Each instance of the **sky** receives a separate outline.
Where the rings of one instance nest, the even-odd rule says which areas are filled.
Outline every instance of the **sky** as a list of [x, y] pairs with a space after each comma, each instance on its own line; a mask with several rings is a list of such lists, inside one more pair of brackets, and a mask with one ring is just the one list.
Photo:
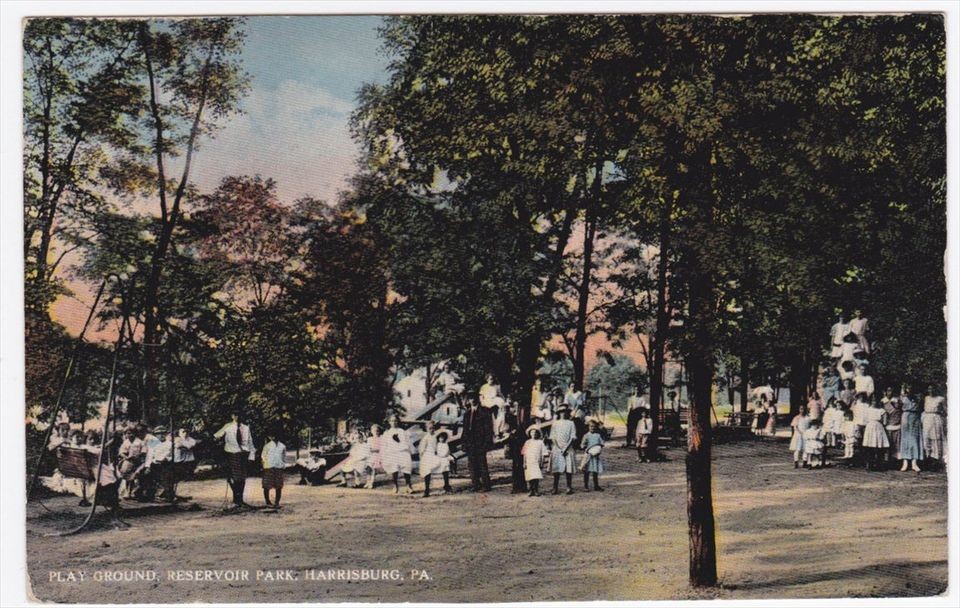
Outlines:
[[348, 126], [350, 113], [356, 107], [356, 93], [364, 83], [383, 83], [386, 78], [386, 57], [381, 53], [377, 30], [382, 18], [373, 16], [314, 17], [301, 16], [249, 17], [242, 61], [251, 78], [251, 89], [242, 103], [243, 113], [224, 122], [214, 140], [203, 143], [198, 155], [194, 180], [201, 190], [212, 189], [223, 176], [259, 174], [276, 180], [281, 200], [291, 201], [306, 194], [332, 202], [345, 183], [345, 178], [354, 172], [358, 149], [350, 137]]

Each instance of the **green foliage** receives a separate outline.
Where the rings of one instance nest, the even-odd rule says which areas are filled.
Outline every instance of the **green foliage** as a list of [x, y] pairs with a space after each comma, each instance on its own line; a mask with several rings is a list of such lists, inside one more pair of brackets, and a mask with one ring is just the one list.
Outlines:
[[[587, 374], [586, 385], [592, 396], [597, 397], [602, 394], [606, 402], [625, 411], [628, 398], [632, 395], [635, 388], [640, 390], [639, 394], [643, 394], [647, 385], [646, 371], [638, 366], [632, 359], [623, 355], [612, 355], [609, 360], [601, 357]], [[608, 405], [608, 410], [613, 410]]]

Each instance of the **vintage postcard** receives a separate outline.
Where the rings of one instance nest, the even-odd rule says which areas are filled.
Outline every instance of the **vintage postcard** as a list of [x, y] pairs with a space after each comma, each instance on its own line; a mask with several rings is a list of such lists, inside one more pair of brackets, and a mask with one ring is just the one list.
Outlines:
[[25, 594], [28, 601], [86, 604], [367, 602], [500, 602], [901, 598], [945, 604], [952, 589], [948, 495], [957, 413], [947, 389], [948, 17], [941, 11], [669, 13], [658, 12], [300, 15], [181, 15], [175, 3], [165, 15], [27, 14], [20, 24], [22, 132], [12, 133], [22, 206], [22, 248], [12, 242], [23, 289], [23, 403], [9, 402], [25, 459], [14, 474], [25, 489]]

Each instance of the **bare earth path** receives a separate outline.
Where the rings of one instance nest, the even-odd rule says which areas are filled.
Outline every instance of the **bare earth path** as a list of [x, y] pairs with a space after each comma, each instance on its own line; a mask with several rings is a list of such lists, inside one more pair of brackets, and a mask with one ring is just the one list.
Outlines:
[[[943, 473], [868, 472], [837, 467], [819, 471], [793, 470], [785, 443], [770, 441], [716, 446], [714, 469], [722, 589], [709, 593], [691, 591], [686, 584], [687, 553], [683, 451], [668, 450], [669, 463], [639, 465], [632, 450], [607, 449], [606, 492], [583, 492], [578, 478], [576, 495], [535, 498], [510, 495], [505, 462], [492, 458], [498, 486], [489, 494], [462, 493], [426, 498], [395, 496], [385, 486], [372, 491], [298, 486], [288, 476], [281, 513], [253, 512], [230, 516], [216, 515], [226, 493], [223, 480], [186, 483], [180, 487], [205, 508], [201, 512], [135, 518], [125, 532], [103, 527], [73, 537], [55, 538], [42, 535], [68, 525], [33, 504], [28, 506], [28, 564], [33, 592], [40, 600], [66, 602], [179, 602], [418, 601], [641, 600], [707, 597], [740, 598], [926, 596], [944, 591], [947, 578], [947, 480]], [[245, 570], [250, 580], [169, 581], [172, 570]], [[393, 569], [403, 580], [328, 580], [328, 569]], [[92, 580], [96, 572], [154, 571], [156, 581], [106, 582]], [[257, 571], [289, 570], [296, 580], [257, 581]], [[259, 479], [249, 479], [246, 500], [261, 505]], [[76, 500], [58, 498], [47, 503], [54, 509], [69, 508]]]

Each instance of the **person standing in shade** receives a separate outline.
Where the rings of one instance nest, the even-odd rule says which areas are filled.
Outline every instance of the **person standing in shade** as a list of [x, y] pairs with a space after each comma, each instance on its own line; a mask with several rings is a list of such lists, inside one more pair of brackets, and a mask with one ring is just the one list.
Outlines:
[[863, 412], [863, 417], [865, 424], [862, 444], [865, 452], [865, 465], [867, 470], [880, 470], [886, 453], [889, 449], [890, 443], [885, 430], [887, 419], [886, 411], [876, 402], [872, 402]]
[[255, 461], [255, 447], [249, 426], [241, 421], [241, 411], [237, 408], [231, 415], [231, 420], [213, 435], [215, 439], [223, 439], [227, 464], [228, 482], [232, 491], [234, 505], [238, 507], [245, 505], [243, 500], [246, 478], [246, 467], [249, 462]]
[[875, 390], [875, 385], [872, 377], [867, 373], [867, 365], [863, 364], [858, 365], [854, 379], [854, 389], [858, 394], [862, 393], [867, 395], [868, 399], [872, 400]]
[[921, 427], [921, 404], [912, 398], [909, 387], [904, 385], [901, 390], [900, 401], [902, 409], [900, 448], [900, 457], [902, 464], [900, 471], [908, 471], [908, 465], [914, 471], [919, 472], [920, 468], [917, 462], [923, 458]]
[[887, 419], [885, 429], [889, 440], [890, 446], [887, 453], [887, 461], [892, 462], [899, 459], [902, 418], [902, 407], [899, 400], [893, 396], [892, 389], [888, 387], [885, 390], [881, 403], [887, 415]]
[[526, 438], [518, 418], [511, 405], [507, 405], [504, 421], [504, 432], [507, 448], [507, 452], [511, 462], [512, 494], [527, 492], [526, 482], [524, 476], [524, 462], [521, 454]]
[[840, 379], [836, 372], [836, 370], [828, 367], [824, 373], [822, 385], [822, 398], [825, 403], [829, 403], [831, 399], [838, 399], [840, 396]]
[[563, 406], [559, 411], [560, 418], [554, 422], [551, 429], [550, 438], [552, 443], [551, 456], [551, 470], [553, 474], [553, 494], [559, 494], [559, 483], [561, 474], [565, 474], [567, 487], [567, 494], [573, 494], [572, 481], [572, 476], [576, 468], [576, 460], [574, 444], [576, 440], [576, 428], [574, 423], [570, 418], [570, 407]]
[[653, 423], [647, 410], [642, 410], [638, 421], [636, 433], [637, 459], [638, 462], [648, 462], [652, 461], [651, 450], [651, 439], [653, 431]]
[[854, 311], [854, 317], [849, 324], [849, 331], [855, 335], [859, 351], [868, 355], [870, 354], [870, 347], [866, 336], [868, 329], [868, 320], [863, 317], [860, 310]]
[[487, 463], [487, 451], [493, 447], [493, 423], [492, 414], [489, 408], [480, 406], [478, 402], [471, 400], [463, 421], [462, 439], [467, 456], [472, 483], [472, 489], [479, 492], [491, 490], [491, 485], [489, 471]]
[[764, 429], [764, 435], [772, 437], [775, 435], [777, 420], [777, 407], [775, 401], [771, 400], [767, 407], [767, 417]]
[[628, 410], [626, 439], [623, 447], [630, 447], [634, 446], [637, 432], [637, 428], [642, 412], [646, 407], [645, 399], [640, 394], [639, 386], [634, 391], [631, 397], [628, 398], [627, 405]]
[[946, 426], [944, 419], [945, 410], [944, 397], [936, 395], [936, 388], [930, 384], [923, 402], [923, 412], [921, 418], [921, 424], [924, 455], [930, 468], [939, 469], [945, 459]]

